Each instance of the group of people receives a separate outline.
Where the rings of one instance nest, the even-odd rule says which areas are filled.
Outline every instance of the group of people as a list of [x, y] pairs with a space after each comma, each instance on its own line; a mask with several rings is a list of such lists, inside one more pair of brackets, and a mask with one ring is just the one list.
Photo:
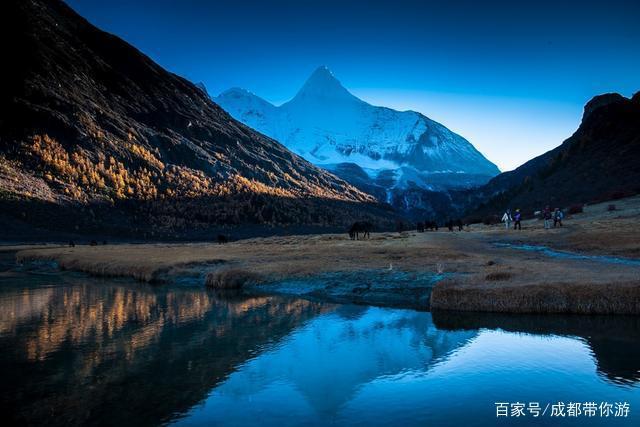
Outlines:
[[[542, 212], [542, 218], [544, 221], [544, 229], [551, 229], [551, 223], [552, 219], [554, 228], [558, 226], [562, 227], [562, 221], [564, 217], [564, 214], [560, 208], [556, 208], [552, 211], [548, 205]], [[507, 209], [503, 215], [501, 220], [504, 223], [507, 230], [511, 228], [511, 222], [514, 226], [514, 229], [521, 230], [521, 223], [522, 215], [520, 209], [516, 209], [513, 215], [511, 214], [511, 210]]]
[[552, 212], [548, 204], [543, 211], [542, 216], [544, 220], [544, 225], [545, 229], [551, 229], [551, 220], [553, 220], [553, 226], [554, 228], [558, 226], [562, 227], [562, 220], [564, 216], [563, 212], [558, 208], [557, 208]]
[[514, 229], [521, 230], [521, 219], [522, 217], [520, 209], [516, 209], [513, 215], [511, 213], [511, 209], [507, 209], [502, 218], [502, 222], [504, 222], [507, 230], [510, 229], [512, 221], [514, 224]]

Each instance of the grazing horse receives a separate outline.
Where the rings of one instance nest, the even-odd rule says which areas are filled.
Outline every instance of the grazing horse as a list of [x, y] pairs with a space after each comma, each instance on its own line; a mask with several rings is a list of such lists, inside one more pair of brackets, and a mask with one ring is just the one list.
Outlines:
[[96, 240], [91, 240], [89, 244], [91, 246], [97, 246], [98, 244]]
[[218, 244], [224, 244], [228, 243], [228, 238], [224, 234], [220, 234], [217, 236], [217, 240]]
[[425, 225], [424, 226], [426, 230], [434, 231], [438, 231], [438, 226], [436, 221], [425, 221]]
[[457, 228], [458, 226], [458, 231], [463, 231], [463, 223], [461, 219], [458, 219], [456, 222]]
[[370, 222], [364, 221], [357, 221], [352, 224], [348, 231], [349, 237], [353, 240], [360, 240], [360, 233], [364, 234], [361, 238], [366, 239], [370, 238], [370, 232], [373, 228], [373, 226]]
[[425, 230], [425, 224], [422, 222], [418, 222], [417, 225], [417, 232], [424, 232]]

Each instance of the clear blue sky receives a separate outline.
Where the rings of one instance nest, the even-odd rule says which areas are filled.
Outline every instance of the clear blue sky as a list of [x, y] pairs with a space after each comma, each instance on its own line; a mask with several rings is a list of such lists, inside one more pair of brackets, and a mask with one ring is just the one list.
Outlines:
[[227, 0], [68, 0], [68, 4], [98, 27], [122, 37], [169, 70], [196, 82], [203, 82], [213, 96], [232, 86], [243, 87], [277, 104], [289, 100], [317, 66], [326, 64], [341, 82], [356, 95], [373, 104], [420, 111], [466, 137], [503, 170], [509, 170], [561, 143], [578, 127], [584, 103], [594, 95], [614, 91], [629, 96], [640, 89], [640, 1], [463, 1], [396, 1]]

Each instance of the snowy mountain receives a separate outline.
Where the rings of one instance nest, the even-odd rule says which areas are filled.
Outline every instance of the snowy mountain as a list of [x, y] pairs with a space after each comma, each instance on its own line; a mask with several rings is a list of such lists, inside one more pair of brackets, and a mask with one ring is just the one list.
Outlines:
[[320, 67], [309, 78], [293, 99], [280, 106], [276, 106], [246, 90], [235, 88], [225, 91], [213, 100], [235, 118], [253, 128], [281, 142], [291, 150], [317, 165], [330, 170], [362, 189], [390, 201], [397, 192], [415, 188], [436, 191], [481, 185], [499, 173], [499, 169], [472, 146], [467, 140], [418, 112], [396, 110], [371, 105], [351, 94], [326, 67]]

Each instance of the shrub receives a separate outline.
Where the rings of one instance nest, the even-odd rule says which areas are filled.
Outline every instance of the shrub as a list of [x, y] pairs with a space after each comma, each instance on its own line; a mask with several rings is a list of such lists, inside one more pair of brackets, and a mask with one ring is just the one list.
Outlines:
[[503, 272], [498, 271], [500, 272], [493, 272], [486, 275], [486, 280], [491, 281], [503, 281], [508, 280], [514, 276], [510, 273], [501, 271]]
[[490, 215], [485, 217], [484, 217], [482, 221], [484, 225], [492, 225], [497, 224], [501, 222], [499, 217], [496, 215]]
[[597, 196], [590, 201], [593, 203], [600, 203], [612, 200], [617, 200], [633, 196], [639, 192], [635, 189], [631, 190], [615, 190], [602, 193]]
[[467, 224], [476, 224], [481, 223], [483, 222], [483, 218], [479, 216], [468, 216], [470, 217], [466, 217], [462, 220]]
[[583, 205], [581, 204], [577, 204], [570, 206], [568, 210], [568, 213], [571, 214], [583, 213]]
[[257, 283], [263, 280], [261, 276], [252, 272], [244, 270], [232, 268], [228, 268], [212, 272], [207, 275], [205, 284], [208, 287], [216, 289], [240, 289], [246, 284]]
[[620, 191], [616, 191], [612, 192], [610, 200], [618, 200], [624, 198], [629, 197], [634, 195], [634, 191], [622, 190], [618, 190]]

